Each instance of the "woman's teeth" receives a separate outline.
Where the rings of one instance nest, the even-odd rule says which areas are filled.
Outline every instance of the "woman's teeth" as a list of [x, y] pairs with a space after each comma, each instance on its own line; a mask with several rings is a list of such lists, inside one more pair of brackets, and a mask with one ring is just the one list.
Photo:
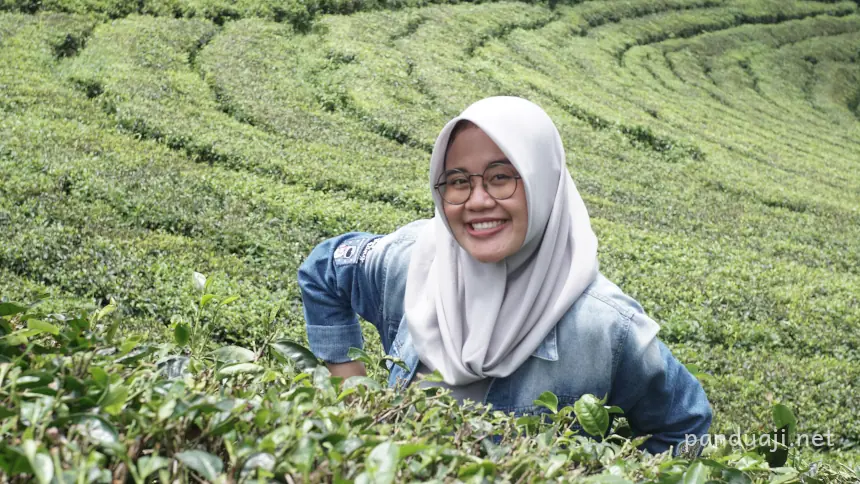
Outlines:
[[473, 229], [478, 230], [485, 230], [494, 228], [504, 223], [503, 221], [491, 221], [493, 222], [488, 222], [472, 223], [471, 225]]

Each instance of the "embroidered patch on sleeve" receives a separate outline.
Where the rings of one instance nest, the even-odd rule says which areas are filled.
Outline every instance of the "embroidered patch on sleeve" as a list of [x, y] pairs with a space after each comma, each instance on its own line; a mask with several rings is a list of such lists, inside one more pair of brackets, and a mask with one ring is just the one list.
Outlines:
[[335, 250], [333, 255], [334, 261], [336, 265], [343, 265], [356, 262], [358, 251], [358, 247], [356, 241], [351, 241], [339, 245]]
[[344, 242], [335, 249], [333, 256], [334, 264], [338, 266], [359, 263], [365, 263], [374, 247], [378, 246], [377, 242], [383, 237], [379, 236], [358, 239], [354, 239]]

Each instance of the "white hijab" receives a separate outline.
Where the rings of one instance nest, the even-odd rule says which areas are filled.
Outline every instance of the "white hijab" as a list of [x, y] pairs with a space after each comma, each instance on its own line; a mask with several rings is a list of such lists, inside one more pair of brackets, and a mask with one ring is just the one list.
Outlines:
[[568, 171], [560, 135], [548, 115], [537, 105], [518, 97], [492, 97], [478, 101], [447, 123], [437, 138], [431, 158], [430, 181], [431, 188], [444, 169], [445, 154], [452, 129], [461, 120], [472, 121], [494, 141], [521, 175], [527, 199], [528, 227], [523, 246], [516, 253], [497, 263], [482, 263], [473, 258], [456, 242], [445, 217], [441, 197], [433, 188], [436, 216], [426, 225], [412, 249], [405, 294], [405, 310], [408, 328], [422, 362], [432, 370], [438, 369], [448, 385], [463, 385], [488, 377], [507, 377], [529, 357], [598, 274], [597, 239], [591, 228], [588, 213]]

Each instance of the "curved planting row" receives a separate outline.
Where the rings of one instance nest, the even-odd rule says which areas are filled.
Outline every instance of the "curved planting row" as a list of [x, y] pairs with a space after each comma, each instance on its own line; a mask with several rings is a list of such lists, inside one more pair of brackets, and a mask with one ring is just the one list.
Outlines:
[[860, 63], [860, 15], [855, 2], [716, 0], [634, 0], [545, 5], [501, 2], [388, 10], [389, 4], [314, 7], [316, 12], [369, 11], [299, 23], [265, 3], [246, 2], [193, 13], [181, 5], [132, 8], [43, 2], [39, 8], [7, 1], [5, 9], [98, 12], [124, 18], [108, 21], [89, 15], [0, 13], [0, 231], [0, 298], [28, 300], [48, 290], [47, 308], [98, 307], [116, 299], [126, 327], [162, 339], [172, 318], [192, 304], [187, 280], [194, 270], [217, 276], [219, 292], [242, 294], [235, 310], [220, 315], [217, 341], [259, 341], [267, 337], [261, 323], [277, 300], [282, 303], [283, 335], [304, 338], [295, 272], [302, 259], [321, 238], [354, 229], [382, 233], [433, 211], [426, 183], [428, 154], [440, 126], [471, 102], [494, 93], [526, 96], [543, 106], [557, 123], [568, 151], [568, 163], [588, 206], [601, 243], [601, 268], [663, 324], [662, 337], [683, 360], [714, 375], [704, 383], [716, 410], [716, 432], [768, 423], [771, 400], [794, 407], [804, 433], [833, 431], [837, 449], [850, 449], [860, 438], [855, 390], [860, 384], [860, 175]]

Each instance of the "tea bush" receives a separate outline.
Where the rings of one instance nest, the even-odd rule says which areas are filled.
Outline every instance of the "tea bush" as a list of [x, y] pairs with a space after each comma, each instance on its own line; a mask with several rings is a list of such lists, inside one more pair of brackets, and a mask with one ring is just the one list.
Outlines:
[[[351, 480], [379, 470], [394, 447], [375, 448], [389, 434], [398, 447], [395, 476], [399, 480], [440, 478], [494, 476], [501, 480], [537, 480], [613, 473], [633, 481], [700, 475], [701, 467], [667, 457], [633, 459], [630, 443], [543, 446], [546, 440], [515, 437], [508, 455], [483, 446], [480, 432], [455, 442], [441, 428], [517, 428], [514, 420], [440, 407], [436, 430], [382, 429], [351, 423], [361, 415], [404, 420], [397, 411], [430, 396], [373, 391], [340, 408], [320, 375], [317, 382], [265, 350], [280, 339], [305, 340], [295, 272], [304, 257], [323, 238], [353, 230], [383, 233], [433, 212], [427, 185], [427, 159], [438, 129], [470, 102], [494, 94], [523, 95], [544, 106], [559, 126], [572, 171], [600, 239], [600, 270], [638, 300], [662, 326], [661, 336], [684, 363], [698, 368], [715, 411], [714, 433], [769, 430], [774, 403], [785, 403], [797, 413], [797, 433], [833, 433], [833, 444], [792, 450], [791, 470], [760, 470], [763, 456], [735, 448], [716, 461], [756, 480], [812, 481], [856, 478], [860, 329], [860, 176], [860, 127], [856, 106], [860, 95], [860, 19], [856, 2], [693, 0], [427, 4], [369, 2], [302, 4], [304, 20], [296, 22], [288, 4], [260, 2], [5, 2], [0, 18], [0, 301], [31, 301], [50, 293], [32, 312], [62, 331], [79, 331], [104, 353], [64, 346], [52, 333], [32, 334], [32, 349], [8, 344], [10, 331], [28, 331], [26, 317], [6, 313], [3, 339], [11, 352], [4, 372], [36, 372], [35, 393], [7, 378], [0, 385], [3, 441], [1, 468], [21, 479], [47, 456], [55, 470], [89, 469], [69, 480], [104, 479], [121, 469], [133, 481], [150, 464], [169, 478], [208, 475], [195, 466], [212, 456], [236, 480], [253, 452], [276, 456], [278, 479]], [[174, 338], [176, 327], [191, 323], [199, 297], [188, 289], [193, 271], [210, 274], [212, 292], [240, 296], [196, 339], [191, 379], [169, 380], [157, 371], [159, 358], [190, 355]], [[273, 405], [291, 393], [324, 393], [259, 422], [242, 406], [153, 420], [168, 388], [216, 404], [226, 398]], [[62, 398], [96, 398], [64, 378], [91, 378], [77, 359], [93, 358], [113, 379], [92, 383], [93, 392], [128, 387], [126, 403], [85, 407], [95, 417], [73, 422]], [[113, 301], [121, 335], [144, 349], [139, 362], [116, 363], [123, 342], [55, 315], [93, 314]], [[249, 348], [262, 371], [221, 380], [209, 352], [227, 344]], [[78, 425], [110, 425], [123, 449], [86, 441]], [[230, 417], [245, 425], [227, 437], [196, 434]], [[306, 411], [319, 416], [322, 427], [289, 427], [265, 437]], [[333, 447], [354, 437], [370, 442], [348, 458]], [[44, 395], [55, 399], [38, 424], [28, 419]], [[735, 472], [700, 460], [714, 479], [729, 480]], [[380, 352], [378, 340], [367, 325], [368, 354]], [[579, 451], [612, 454], [608, 460], [575, 457]], [[404, 444], [432, 440], [413, 454]], [[384, 383], [384, 369], [371, 375], [377, 385]], [[807, 466], [822, 459], [843, 464]], [[269, 315], [280, 306], [275, 327]]]
[[[301, 344], [275, 338], [278, 310], [259, 323], [270, 332], [266, 340], [249, 347], [231, 345], [214, 348], [207, 334], [208, 325], [236, 299], [209, 293], [211, 285], [204, 275], [195, 272], [193, 280], [199, 298], [186, 318], [174, 324], [174, 341], [154, 344], [140, 337], [120, 337], [114, 302], [88, 317], [41, 313], [33, 308], [12, 303], [0, 303], [0, 418], [0, 475], [18, 481], [29, 479], [39, 482], [253, 481], [257, 480], [390, 482], [396, 480], [580, 480], [584, 482], [704, 482], [711, 477], [730, 482], [849, 482], [857, 475], [831, 465], [809, 466], [796, 456], [791, 467], [784, 467], [790, 449], [776, 444], [770, 449], [753, 444], [709, 449], [704, 457], [641, 454], [635, 447], [648, 437], [625, 438], [623, 418], [604, 439], [613, 408], [604, 407], [597, 398], [586, 394], [572, 407], [558, 408], [558, 399], [548, 391], [534, 402], [543, 411], [516, 419], [481, 405], [460, 405], [445, 392], [413, 386], [402, 392], [385, 389], [372, 377], [333, 378]], [[795, 418], [788, 408], [774, 406], [774, 423], [792, 434]], [[358, 355], [374, 368], [380, 363], [366, 354]]]

